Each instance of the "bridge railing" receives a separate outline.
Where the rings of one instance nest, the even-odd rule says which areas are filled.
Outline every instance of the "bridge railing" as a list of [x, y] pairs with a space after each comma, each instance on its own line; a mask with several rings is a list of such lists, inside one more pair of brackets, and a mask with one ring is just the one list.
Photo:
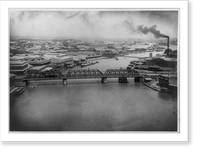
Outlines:
[[135, 77], [137, 73], [136, 74], [135, 70], [131, 70], [121, 69], [108, 69], [104, 74], [105, 77]]
[[100, 70], [96, 69], [87, 69], [89, 70], [84, 69], [82, 70], [71, 70], [67, 72], [64, 76], [67, 78], [72, 79], [77, 79], [81, 78], [79, 79], [84, 78], [82, 79], [87, 78], [100, 78], [104, 76], [102, 72]]
[[36, 73], [30, 72], [32, 73], [26, 73], [24, 77], [24, 79], [29, 80], [27, 79], [32, 80], [43, 80], [41, 79], [45, 80], [52, 79], [52, 80], [54, 79], [58, 79], [61, 78], [59, 79], [63, 78], [63, 74], [60, 72], [49, 72], [43, 73], [45, 72], [38, 73], [40, 72], [34, 72]]

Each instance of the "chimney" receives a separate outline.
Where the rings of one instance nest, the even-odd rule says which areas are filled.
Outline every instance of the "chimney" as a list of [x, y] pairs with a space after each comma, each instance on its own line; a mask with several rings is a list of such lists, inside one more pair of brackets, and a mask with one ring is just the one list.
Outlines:
[[167, 56], [169, 56], [169, 36], [167, 36], [167, 50], [166, 48], [167, 52]]
[[169, 36], [167, 36], [167, 49], [169, 52]]

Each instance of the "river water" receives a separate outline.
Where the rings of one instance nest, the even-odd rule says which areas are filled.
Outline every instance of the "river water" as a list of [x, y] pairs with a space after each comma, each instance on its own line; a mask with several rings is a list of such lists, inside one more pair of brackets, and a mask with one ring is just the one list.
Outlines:
[[[165, 93], [161, 93], [153, 90], [140, 83], [135, 83], [133, 78], [129, 78], [127, 84], [119, 84], [117, 79], [108, 79], [108, 84], [101, 84], [100, 79], [82, 80], [68, 80], [68, 85], [39, 85], [34, 88], [27, 87], [25, 91], [20, 95], [12, 97], [10, 107], [10, 130], [13, 131], [177, 131], [177, 99]], [[83, 67], [87, 69], [97, 68], [103, 71], [110, 68], [126, 68], [129, 63], [134, 58], [119, 57], [119, 60], [113, 59], [98, 59], [99, 63], [88, 67]], [[79, 66], [74, 69], [80, 68]]]

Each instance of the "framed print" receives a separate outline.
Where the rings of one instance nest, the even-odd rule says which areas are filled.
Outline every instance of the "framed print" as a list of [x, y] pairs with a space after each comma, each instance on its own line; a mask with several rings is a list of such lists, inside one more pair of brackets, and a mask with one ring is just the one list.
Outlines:
[[1, 141], [188, 141], [188, 1], [58, 1], [41, 2], [37, 1], [21, 2], [2, 1], [0, 6], [1, 14], [1, 120]]

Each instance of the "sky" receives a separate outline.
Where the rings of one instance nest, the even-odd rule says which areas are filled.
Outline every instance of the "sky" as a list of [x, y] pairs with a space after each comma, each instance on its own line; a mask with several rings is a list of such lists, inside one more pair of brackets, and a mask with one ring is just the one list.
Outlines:
[[39, 38], [54, 39], [58, 38], [83, 39], [108, 40], [107, 39], [119, 40], [136, 39], [157, 39], [163, 36], [177, 37], [178, 25], [178, 11], [140, 11], [130, 10], [126, 11], [122, 10], [60, 10], [22, 10], [10, 9], [10, 34], [11, 38], [30, 38], [35, 39]]

